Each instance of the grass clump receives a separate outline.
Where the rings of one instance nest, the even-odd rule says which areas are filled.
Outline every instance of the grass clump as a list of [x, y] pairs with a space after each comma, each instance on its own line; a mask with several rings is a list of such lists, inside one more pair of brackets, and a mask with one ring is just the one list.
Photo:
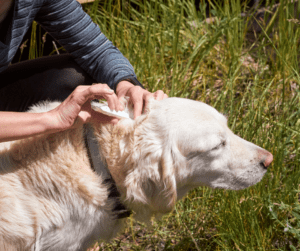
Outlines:
[[300, 250], [300, 243], [300, 165], [300, 149], [299, 38], [300, 38], [299, 25], [300, 2], [291, 2], [282, 0], [277, 4], [269, 0], [264, 12], [249, 9], [238, 0], [227, 0], [222, 4], [213, 1], [209, 2], [210, 16], [206, 14], [207, 5], [201, 1], [197, 12], [192, 0], [139, 0], [115, 1], [99, 1], [84, 6], [85, 10], [100, 27], [102, 31], [121, 51], [133, 65], [139, 79], [148, 90], [153, 91], [161, 88], [170, 96], [183, 97], [206, 102], [228, 116], [229, 127], [238, 135], [272, 152], [274, 160], [263, 180], [255, 186], [239, 191], [214, 190], [204, 187], [193, 190], [181, 201], [177, 203], [175, 210], [160, 221], [152, 223], [152, 228], [148, 229], [143, 225], [128, 218], [129, 226], [122, 235], [107, 244], [96, 243], [93, 250]]

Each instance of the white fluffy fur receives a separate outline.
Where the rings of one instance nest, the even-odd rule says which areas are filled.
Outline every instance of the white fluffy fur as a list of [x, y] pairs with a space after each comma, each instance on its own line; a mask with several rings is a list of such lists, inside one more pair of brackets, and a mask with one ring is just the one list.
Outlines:
[[[93, 125], [96, 139], [101, 146], [100, 157], [106, 161], [121, 194], [121, 199], [128, 208], [134, 210], [137, 219], [146, 220], [155, 215], [170, 212], [178, 199], [182, 198], [190, 189], [204, 185], [214, 188], [243, 189], [260, 181], [267, 170], [260, 165], [272, 154], [263, 149], [234, 135], [227, 126], [226, 118], [213, 108], [203, 103], [179, 98], [169, 98], [159, 102], [152, 99], [147, 113], [135, 120], [123, 119], [116, 126], [106, 125]], [[90, 166], [83, 140], [83, 127], [55, 134], [39, 136], [18, 141], [0, 144], [0, 250], [41, 250], [66, 251], [85, 250], [96, 239], [101, 238], [105, 240], [112, 238], [121, 228], [123, 220], [115, 219], [112, 211], [113, 203], [108, 197], [107, 187], [102, 184], [102, 178], [93, 172]], [[34, 107], [30, 112], [43, 112], [52, 109], [60, 103], [46, 103]]]

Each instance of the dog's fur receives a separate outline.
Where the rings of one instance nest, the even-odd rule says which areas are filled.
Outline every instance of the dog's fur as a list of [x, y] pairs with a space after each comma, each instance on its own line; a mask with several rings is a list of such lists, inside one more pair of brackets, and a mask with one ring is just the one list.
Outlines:
[[[121, 195], [121, 200], [128, 208], [133, 210], [138, 219], [146, 220], [155, 215], [170, 212], [178, 199], [184, 196], [189, 190], [202, 185], [209, 186], [213, 188], [242, 189], [259, 182], [267, 170], [262, 164], [271, 154], [265, 150], [236, 136], [227, 128], [227, 119], [213, 108], [201, 102], [177, 98], [169, 98], [161, 101], [151, 100], [147, 113], [141, 116], [136, 120], [124, 119], [114, 126], [107, 124], [93, 126], [96, 139], [101, 146], [100, 156], [106, 162]], [[116, 219], [112, 211], [114, 204], [112, 199], [108, 198], [108, 189], [102, 182], [102, 178], [91, 169], [83, 138], [83, 127], [54, 134], [38, 136], [22, 140], [0, 144], [0, 250], [43, 250], [64, 251], [85, 250], [96, 239], [101, 238], [105, 240], [112, 238], [121, 228], [123, 219]], [[39, 105], [33, 108], [30, 112], [42, 112], [53, 109], [59, 102]]]

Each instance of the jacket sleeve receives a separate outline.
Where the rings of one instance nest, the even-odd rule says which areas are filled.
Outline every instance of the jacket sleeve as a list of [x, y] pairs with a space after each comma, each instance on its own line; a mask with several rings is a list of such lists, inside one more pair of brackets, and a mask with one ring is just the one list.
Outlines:
[[71, 54], [76, 62], [96, 81], [99, 83], [105, 83], [115, 90], [117, 83], [123, 80], [126, 80], [136, 85], [143, 87], [137, 79], [133, 67], [117, 48], [112, 44], [100, 30], [99, 26], [95, 24], [87, 14], [83, 10], [81, 5], [75, 0], [44, 0], [43, 5], [40, 9], [35, 19], [47, 32], [65, 48], [67, 52]]

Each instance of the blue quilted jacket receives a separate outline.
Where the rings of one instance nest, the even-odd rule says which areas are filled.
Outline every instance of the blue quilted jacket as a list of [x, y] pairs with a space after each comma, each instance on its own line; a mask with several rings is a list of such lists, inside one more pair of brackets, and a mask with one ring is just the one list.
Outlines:
[[18, 49], [26, 32], [30, 27], [33, 20], [40, 24], [47, 32], [65, 48], [67, 52], [71, 54], [76, 62], [93, 78], [100, 83], [107, 83], [111, 88], [115, 90], [117, 83], [124, 79], [128, 80], [134, 84], [142, 86], [137, 79], [133, 67], [129, 62], [121, 53], [104, 35], [99, 28], [83, 10], [80, 4], [75, 0], [15, 0], [12, 20], [5, 38], [5, 43], [0, 42], [0, 72], [4, 71], [12, 60]]

